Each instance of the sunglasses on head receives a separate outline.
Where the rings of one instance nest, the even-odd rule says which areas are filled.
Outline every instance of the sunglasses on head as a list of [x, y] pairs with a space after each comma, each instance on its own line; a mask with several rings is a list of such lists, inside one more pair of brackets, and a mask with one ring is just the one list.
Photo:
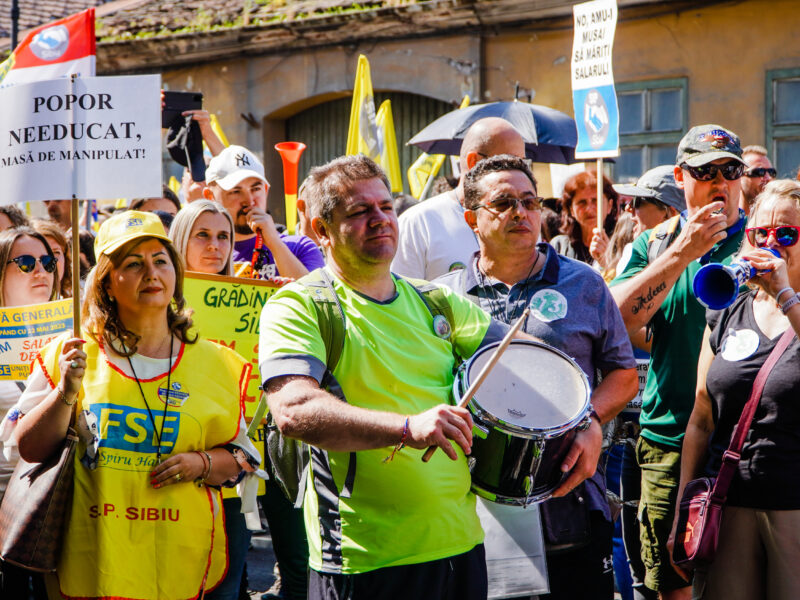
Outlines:
[[509, 196], [507, 197], [501, 197], [487, 203], [476, 205], [475, 210], [483, 208], [491, 212], [500, 213], [504, 213], [514, 208], [519, 204], [527, 211], [535, 211], [541, 209], [541, 205], [542, 197], [528, 197], [520, 199]]
[[57, 267], [57, 260], [55, 257], [48, 255], [43, 255], [37, 258], [31, 255], [22, 255], [7, 261], [7, 264], [12, 262], [16, 263], [17, 267], [24, 273], [30, 273], [35, 270], [36, 262], [38, 260], [46, 272], [51, 273], [55, 271]]
[[771, 178], [775, 178], [777, 175], [776, 169], [772, 168], [753, 168], [745, 171], [745, 176], [752, 178], [761, 178], [768, 174]]
[[699, 181], [710, 181], [716, 178], [717, 172], [721, 172], [724, 179], [733, 181], [741, 178], [744, 173], [745, 168], [743, 164], [736, 161], [731, 161], [720, 165], [710, 163], [696, 167], [692, 167], [685, 163], [681, 164], [681, 168], [689, 172], [692, 178]]
[[800, 227], [785, 225], [772, 228], [759, 227], [747, 228], [745, 231], [750, 244], [757, 247], [763, 247], [767, 244], [769, 236], [773, 235], [780, 246], [787, 247], [795, 245], [800, 237]]

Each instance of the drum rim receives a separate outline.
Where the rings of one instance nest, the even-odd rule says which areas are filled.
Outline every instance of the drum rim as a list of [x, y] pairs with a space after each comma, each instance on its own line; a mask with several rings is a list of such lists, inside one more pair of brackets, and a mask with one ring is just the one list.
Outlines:
[[[546, 439], [558, 437], [571, 430], [585, 418], [591, 403], [591, 387], [585, 373], [575, 360], [559, 349], [542, 342], [527, 340], [513, 339], [510, 344], [517, 345], [528, 345], [542, 348], [558, 355], [572, 365], [578, 374], [585, 390], [584, 405], [574, 418], [563, 424], [549, 427], [535, 428], [530, 428], [503, 420], [487, 410], [473, 396], [468, 405], [473, 408], [473, 416], [483, 422], [495, 427], [508, 434], [527, 439], [536, 438], [542, 438]], [[453, 392], [454, 398], [461, 399], [459, 386], [475, 359], [497, 347], [502, 342], [495, 342], [485, 346], [477, 351], [466, 361], [460, 365], [453, 383]]]
[[533, 504], [538, 504], [547, 500], [551, 497], [557, 486], [548, 491], [524, 497], [517, 497], [491, 492], [482, 488], [474, 483], [474, 480], [471, 484], [471, 489], [474, 494], [491, 502], [502, 505], [527, 507]]

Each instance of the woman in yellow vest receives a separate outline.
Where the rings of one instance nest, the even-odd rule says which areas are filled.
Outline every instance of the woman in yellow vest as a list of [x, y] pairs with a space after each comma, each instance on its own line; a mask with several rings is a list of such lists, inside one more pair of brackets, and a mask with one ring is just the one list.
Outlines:
[[43, 461], [61, 446], [73, 414], [81, 440], [76, 455], [73, 502], [57, 572], [59, 590], [66, 598], [168, 600], [197, 598], [220, 582], [228, 565], [219, 485], [231, 485], [258, 464], [259, 453], [245, 435], [242, 414], [243, 389], [250, 375], [250, 365], [234, 352], [204, 340], [190, 332], [191, 322], [184, 309], [182, 263], [155, 215], [130, 210], [111, 218], [102, 225], [94, 245], [98, 261], [88, 280], [82, 314], [85, 340], [63, 336], [43, 349], [36, 363], [29, 388], [21, 399], [15, 433], [21, 455], [31, 461]]

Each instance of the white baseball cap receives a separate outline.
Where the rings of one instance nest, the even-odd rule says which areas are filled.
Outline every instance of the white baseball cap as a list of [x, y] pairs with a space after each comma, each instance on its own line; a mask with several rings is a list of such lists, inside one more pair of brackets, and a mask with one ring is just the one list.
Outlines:
[[264, 167], [258, 158], [246, 148], [236, 145], [227, 146], [219, 155], [212, 158], [206, 170], [206, 183], [216, 182], [223, 190], [228, 191], [239, 184], [246, 178], [254, 177], [269, 185], [264, 175]]

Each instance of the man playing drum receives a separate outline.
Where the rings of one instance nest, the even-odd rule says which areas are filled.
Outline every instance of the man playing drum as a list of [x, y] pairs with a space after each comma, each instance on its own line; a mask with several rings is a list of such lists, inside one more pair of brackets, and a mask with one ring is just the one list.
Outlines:
[[[443, 323], [440, 314], [435, 319], [418, 290], [389, 272], [397, 244], [398, 229], [387, 178], [376, 164], [364, 156], [345, 156], [312, 170], [318, 189], [308, 200], [313, 228], [327, 255], [327, 267], [281, 289], [265, 304], [260, 323], [260, 368], [272, 414], [281, 433], [311, 445], [311, 468], [303, 501], [310, 553], [309, 599], [486, 598], [487, 584], [482, 531], [476, 512], [465, 454], [471, 452], [472, 421], [468, 411], [449, 404], [456, 350], [459, 356], [469, 356], [482, 346], [500, 340], [508, 329], [466, 300], [446, 290], [439, 290], [450, 308], [451, 318]], [[345, 321], [344, 344], [333, 374], [346, 398], [346, 403], [320, 387], [327, 368], [327, 343], [307, 281], [324, 285], [327, 276]], [[423, 450], [432, 445], [440, 447], [428, 464], [421, 461]]]
[[[613, 599], [612, 546], [612, 527], [602, 471], [596, 469], [601, 450], [602, 434], [601, 425], [613, 419], [636, 394], [638, 381], [631, 346], [619, 312], [601, 276], [589, 266], [557, 254], [546, 242], [539, 243], [540, 207], [535, 178], [523, 160], [506, 154], [480, 160], [464, 177], [465, 219], [477, 236], [480, 248], [467, 268], [443, 276], [436, 280], [473, 301], [496, 319], [512, 324], [528, 306], [532, 309], [523, 330], [574, 358], [586, 375], [591, 386], [591, 427], [577, 434], [562, 470], [568, 471], [576, 454], [581, 453], [574, 469], [542, 508], [550, 588], [549, 599]], [[590, 477], [573, 492], [561, 497], [586, 478]]]

